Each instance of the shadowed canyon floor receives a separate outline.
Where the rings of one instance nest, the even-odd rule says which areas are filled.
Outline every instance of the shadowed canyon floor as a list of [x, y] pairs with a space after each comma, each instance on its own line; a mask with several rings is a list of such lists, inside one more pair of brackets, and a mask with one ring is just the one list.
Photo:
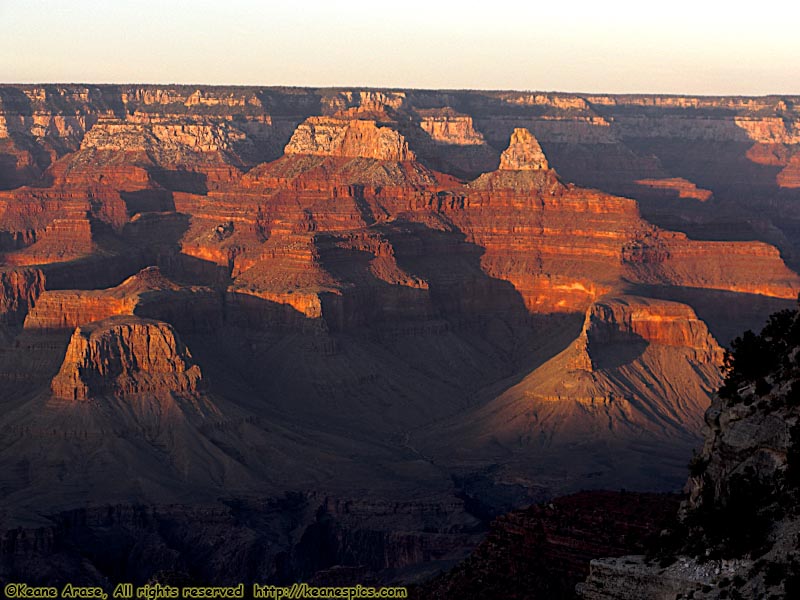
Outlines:
[[[188, 523], [203, 522], [205, 531], [239, 522], [242, 543], [216, 551], [220, 569], [246, 555], [242, 578], [282, 581], [348, 566], [381, 580], [418, 579], [465, 556], [490, 517], [578, 489], [677, 490], [712, 394], [720, 382], [724, 344], [777, 309], [791, 306], [800, 291], [800, 152], [800, 106], [791, 98], [702, 98], [437, 91], [127, 86], [1, 86], [0, 99], [0, 482], [4, 561], [19, 572], [45, 578], [37, 543], [117, 530], [134, 579], [146, 582], [159, 565], [133, 560], [137, 536], [147, 536], [171, 570], [195, 577], [206, 568], [189, 556]], [[121, 576], [96, 557], [82, 575], [98, 582]], [[324, 556], [309, 557], [313, 536], [337, 541]], [[181, 544], [163, 534], [162, 518], [179, 523]], [[65, 552], [50, 575], [69, 573], [74, 558]], [[252, 535], [274, 548], [256, 556]], [[366, 560], [379, 547], [382, 560]]]

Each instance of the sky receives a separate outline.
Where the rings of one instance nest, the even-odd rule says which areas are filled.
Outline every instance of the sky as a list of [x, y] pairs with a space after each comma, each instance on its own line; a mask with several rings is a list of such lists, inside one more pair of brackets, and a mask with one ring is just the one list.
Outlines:
[[0, 82], [166, 83], [474, 89], [505, 89], [580, 92], [768, 95], [800, 93], [800, 2], [711, 2], [702, 0], [618, 1], [548, 0], [463, 2], [407, 1], [195, 0], [0, 0]]

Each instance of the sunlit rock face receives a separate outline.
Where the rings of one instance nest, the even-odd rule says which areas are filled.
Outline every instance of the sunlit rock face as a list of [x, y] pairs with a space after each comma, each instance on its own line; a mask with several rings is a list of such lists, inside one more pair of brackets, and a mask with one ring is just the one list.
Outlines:
[[355, 158], [368, 158], [391, 161], [406, 161], [415, 159], [413, 151], [409, 150], [408, 144], [401, 134], [387, 126], [382, 127], [374, 121], [357, 119], [349, 120], [333, 118], [313, 117], [299, 125], [285, 149], [285, 154], [304, 154], [322, 156], [333, 156]]
[[113, 317], [77, 328], [72, 336], [61, 368], [51, 384], [54, 396], [61, 398], [79, 400], [110, 396], [125, 397], [146, 394], [194, 394], [201, 380], [200, 369], [193, 362], [190, 353], [169, 324], [132, 317]]
[[526, 129], [522, 128], [518, 128], [513, 131], [508, 148], [501, 154], [500, 170], [520, 171], [527, 170], [544, 170], [548, 169], [548, 164], [543, 151], [539, 143], [533, 135]]

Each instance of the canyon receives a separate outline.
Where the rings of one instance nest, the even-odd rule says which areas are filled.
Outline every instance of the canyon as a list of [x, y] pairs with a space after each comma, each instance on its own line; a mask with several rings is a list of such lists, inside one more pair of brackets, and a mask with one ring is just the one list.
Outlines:
[[[43, 571], [41, 548], [71, 545], [95, 556], [85, 577], [105, 585], [119, 576], [86, 539], [110, 528], [119, 532], [129, 576], [144, 583], [158, 571], [157, 561], [138, 560], [137, 538], [171, 570], [193, 578], [209, 568], [190, 547], [192, 522], [208, 536], [236, 522], [238, 542], [216, 549], [214, 577], [244, 555], [243, 579], [373, 578], [377, 581], [419, 581], [467, 556], [497, 515], [582, 489], [680, 490], [692, 449], [700, 445], [704, 414], [723, 379], [724, 349], [742, 330], [759, 328], [770, 313], [793, 306], [800, 292], [800, 104], [796, 98], [679, 97], [471, 91], [0, 84], [0, 521], [3, 573], [35, 580], [68, 576], [76, 555], [61, 554], [54, 571]], [[323, 540], [330, 551], [311, 557], [311, 540]], [[252, 535], [273, 544], [269, 552], [256, 550]], [[166, 521], [177, 523], [174, 538], [165, 538]]]

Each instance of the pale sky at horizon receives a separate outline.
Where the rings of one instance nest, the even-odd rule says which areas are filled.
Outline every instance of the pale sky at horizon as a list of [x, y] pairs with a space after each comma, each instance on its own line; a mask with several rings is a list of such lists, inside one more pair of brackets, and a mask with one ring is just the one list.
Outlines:
[[255, 0], [0, 0], [0, 82], [169, 83], [466, 89], [521, 89], [577, 92], [757, 95], [800, 93], [800, 7], [796, 2], [748, 3], [749, 11], [738, 9], [739, 4], [682, 0], [654, 3], [623, 1], [436, 2], [431, 0], [272, 3]]

